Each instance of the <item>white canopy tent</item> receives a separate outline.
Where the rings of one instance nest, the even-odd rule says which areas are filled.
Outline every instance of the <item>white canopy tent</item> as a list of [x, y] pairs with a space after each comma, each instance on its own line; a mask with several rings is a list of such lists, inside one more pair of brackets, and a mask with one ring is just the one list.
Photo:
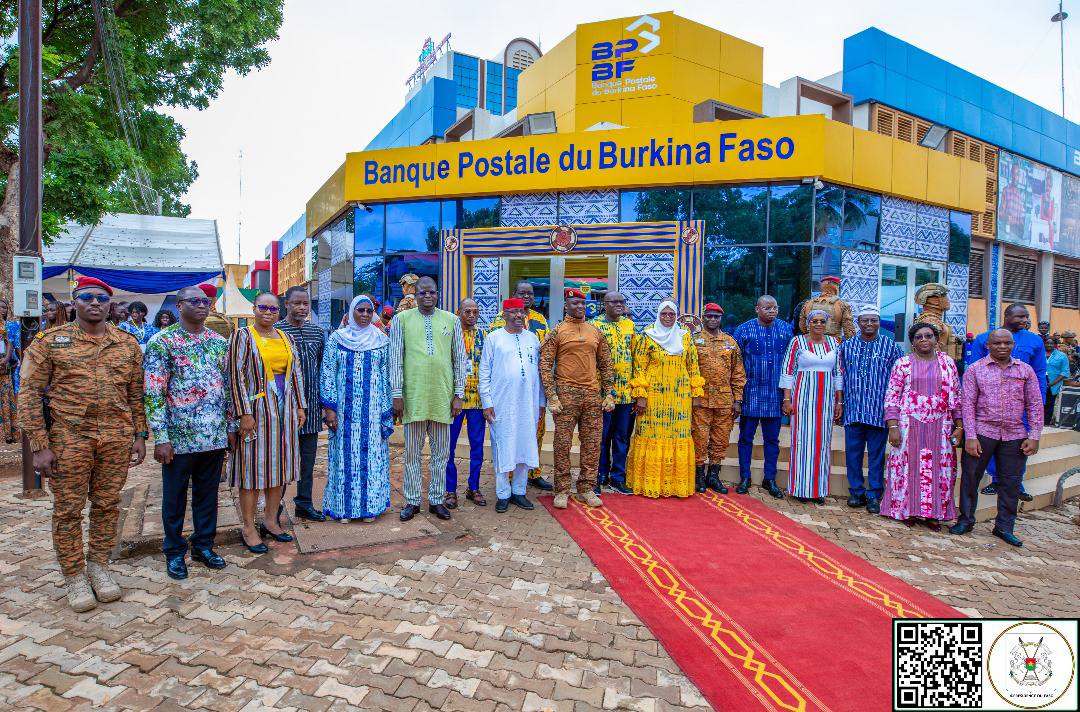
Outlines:
[[70, 281], [79, 275], [94, 276], [111, 285], [116, 296], [127, 301], [139, 300], [147, 304], [152, 318], [164, 302], [180, 288], [206, 282], [220, 284], [223, 263], [217, 226], [214, 220], [126, 214], [107, 214], [97, 225], [66, 224], [61, 235], [44, 249], [43, 291], [65, 302], [70, 297]]

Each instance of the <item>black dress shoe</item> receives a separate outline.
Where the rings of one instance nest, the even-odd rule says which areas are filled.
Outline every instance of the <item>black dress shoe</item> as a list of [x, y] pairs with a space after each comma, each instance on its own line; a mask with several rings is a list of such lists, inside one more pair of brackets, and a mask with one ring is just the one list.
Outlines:
[[512, 495], [510, 499], [511, 503], [525, 510], [533, 510], [535, 506], [525, 495]]
[[178, 555], [166, 555], [166, 569], [169, 577], [176, 580], [182, 580], [186, 579], [188, 575], [188, 571], [184, 556], [182, 554]]
[[1033, 496], [1025, 491], [1021, 491], [1018, 495], [1019, 500], [1021, 500], [1025, 502], [1029, 502], [1033, 501]]
[[981, 489], [981, 493], [988, 495], [996, 495], [996, 484], [992, 483]]
[[866, 502], [866, 506], [867, 512], [874, 514], [880, 514], [880, 501], [876, 498], [868, 497]]
[[555, 488], [553, 485], [542, 477], [537, 477], [528, 479], [528, 485], [539, 489], [543, 491], [551, 491]]
[[747, 494], [751, 483], [751, 480], [748, 478], [742, 478], [736, 488], [736, 493], [741, 494]]
[[958, 522], [947, 529], [951, 535], [963, 535], [972, 531], [974, 526], [973, 524], [969, 524]]
[[284, 543], [293, 541], [294, 537], [287, 533], [283, 532], [280, 534], [276, 534], [270, 531], [264, 524], [260, 524], [260, 534], [264, 537], [269, 537], [278, 542]]
[[410, 520], [418, 513], [420, 509], [419, 505], [407, 503], [400, 512], [399, 519], [404, 522]]
[[728, 489], [721, 480], [719, 476], [720, 466], [718, 465], [710, 465], [708, 468], [708, 473], [706, 477], [706, 487], [715, 491], [721, 494], [728, 494]]
[[1023, 542], [1012, 533], [1010, 532], [1005, 532], [1000, 530], [995, 527], [992, 531], [992, 535], [996, 536], [1012, 546], [1019, 547], [1023, 546]]
[[860, 508], [867, 505], [867, 498], [862, 494], [850, 494], [847, 501], [847, 505], [852, 508]]
[[783, 493], [776, 484], [774, 479], [763, 480], [763, 481], [761, 486], [768, 491], [771, 496], [778, 499], [783, 499]]
[[326, 516], [309, 505], [295, 505], [294, 513], [297, 519], [303, 519], [311, 521], [322, 522], [326, 520]]
[[199, 561], [211, 569], [223, 569], [227, 564], [225, 559], [209, 548], [204, 549], [196, 549], [192, 550], [191, 555], [192, 560]]
[[433, 514], [442, 520], [447, 520], [451, 519], [451, 512], [442, 504], [429, 504], [429, 513]]
[[505, 513], [508, 509], [510, 501], [509, 499], [497, 499], [495, 507], [495, 511], [498, 513]]

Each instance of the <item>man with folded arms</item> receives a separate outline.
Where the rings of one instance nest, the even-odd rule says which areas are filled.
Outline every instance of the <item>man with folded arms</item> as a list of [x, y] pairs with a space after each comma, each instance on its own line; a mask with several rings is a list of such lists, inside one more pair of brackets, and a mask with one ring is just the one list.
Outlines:
[[966, 438], [962, 460], [962, 476], [960, 490], [960, 516], [949, 532], [960, 535], [972, 531], [978, 498], [978, 484], [992, 457], [997, 461], [997, 516], [992, 534], [1014, 546], [1022, 546], [1022, 541], [1013, 534], [1021, 479], [1027, 458], [1037, 453], [1043, 425], [1042, 385], [1033, 368], [1012, 355], [1014, 346], [1013, 333], [1006, 329], [992, 331], [986, 341], [989, 354], [971, 364], [964, 373], [962, 392], [962, 414]]

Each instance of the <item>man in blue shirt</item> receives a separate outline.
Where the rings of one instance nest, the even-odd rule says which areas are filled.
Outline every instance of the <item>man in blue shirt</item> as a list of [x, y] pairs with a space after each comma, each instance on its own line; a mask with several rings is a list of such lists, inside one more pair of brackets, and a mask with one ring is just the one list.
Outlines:
[[[880, 320], [878, 307], [867, 305], [860, 310], [857, 322], [860, 334], [843, 342], [839, 346], [840, 364], [844, 374], [844, 422], [846, 453], [846, 467], [849, 484], [848, 506], [856, 508], [865, 506], [869, 513], [879, 514], [884, 485], [885, 446], [888, 433], [884, 419], [884, 399], [893, 365], [904, 354], [894, 339], [879, 335]], [[868, 452], [867, 481], [864, 485], [862, 469], [864, 450]]]
[[778, 304], [774, 297], [765, 294], [758, 299], [755, 307], [756, 317], [738, 326], [733, 333], [742, 353], [747, 380], [744, 391], [738, 448], [741, 479], [736, 489], [738, 494], [747, 494], [751, 480], [751, 465], [754, 437], [760, 423], [764, 444], [764, 477], [762, 485], [774, 498], [783, 498], [783, 494], [775, 482], [779, 452], [779, 437], [782, 415], [781, 409], [782, 395], [779, 385], [783, 357], [793, 334], [792, 326], [778, 317]]
[[[1030, 331], [1031, 321], [1027, 307], [1019, 302], [1008, 305], [1004, 313], [1003, 328], [1013, 333], [1014, 343], [1012, 357], [1028, 364], [1034, 371], [1039, 381], [1044, 398], [1047, 389], [1045, 344], [1040, 336]], [[972, 349], [972, 363], [988, 355], [988, 339], [992, 330], [979, 335], [975, 340]], [[991, 483], [981, 491], [985, 494], [992, 495], [996, 494], [996, 468], [995, 461], [991, 460], [986, 470], [991, 477]], [[1021, 482], [1019, 499], [1030, 502], [1033, 498], [1025, 491]]]

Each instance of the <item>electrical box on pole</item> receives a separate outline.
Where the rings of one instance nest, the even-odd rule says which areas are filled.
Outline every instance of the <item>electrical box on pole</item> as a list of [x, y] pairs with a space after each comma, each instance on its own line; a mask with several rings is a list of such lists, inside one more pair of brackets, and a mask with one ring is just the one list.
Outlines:
[[13, 260], [13, 317], [28, 317], [40, 318], [42, 314], [42, 259], [35, 255], [14, 255]]

